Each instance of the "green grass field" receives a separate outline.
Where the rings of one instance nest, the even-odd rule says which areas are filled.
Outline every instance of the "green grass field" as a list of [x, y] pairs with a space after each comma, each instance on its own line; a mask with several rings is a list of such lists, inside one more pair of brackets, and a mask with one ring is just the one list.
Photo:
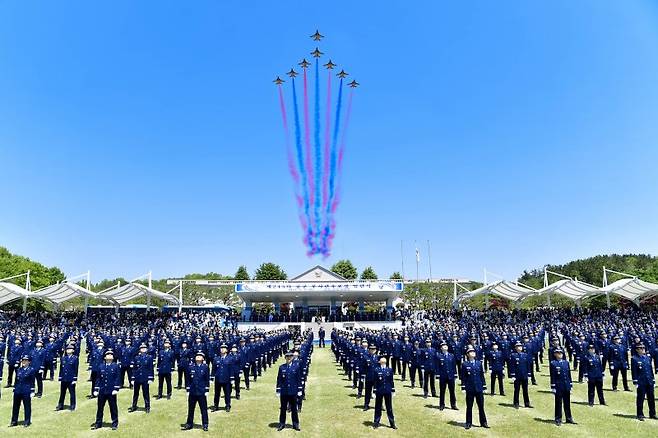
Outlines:
[[[278, 433], [275, 428], [278, 420], [278, 401], [275, 392], [276, 369], [269, 370], [247, 391], [243, 390], [241, 400], [234, 400], [231, 412], [210, 413], [210, 430], [207, 434], [198, 429], [186, 432], [179, 430], [186, 417], [186, 398], [184, 390], [175, 391], [172, 400], [152, 400], [152, 412], [147, 415], [142, 411], [127, 413], [133, 391], [121, 390], [119, 398], [120, 423], [118, 432], [105, 428], [99, 431], [91, 431], [89, 427], [95, 418], [96, 401], [85, 398], [89, 391], [89, 382], [81, 382], [78, 389], [78, 406], [75, 412], [55, 412], [59, 388], [57, 382], [45, 382], [44, 398], [33, 400], [33, 425], [29, 428], [9, 428], [12, 390], [3, 388], [0, 404], [0, 436], [65, 437], [182, 437], [205, 436], [319, 436], [342, 437], [369, 436], [425, 436], [448, 433], [453, 436], [564, 436], [575, 437], [610, 436], [658, 436], [658, 421], [652, 420], [641, 422], [635, 420], [634, 393], [605, 391], [607, 406], [587, 407], [586, 384], [575, 384], [572, 396], [572, 411], [578, 425], [564, 425], [558, 428], [553, 423], [553, 398], [548, 386], [547, 367], [543, 367], [538, 377], [539, 385], [530, 387], [531, 402], [536, 408], [515, 410], [511, 405], [512, 385], [506, 380], [506, 397], [487, 395], [485, 401], [490, 430], [475, 427], [469, 431], [463, 429], [465, 410], [463, 394], [458, 392], [459, 411], [437, 410], [438, 398], [422, 398], [422, 392], [396, 380], [397, 395], [393, 400], [398, 430], [388, 429], [385, 412], [382, 419], [383, 428], [372, 430], [373, 410], [362, 412], [363, 399], [357, 400], [348, 381], [334, 361], [330, 349], [315, 348], [310, 374], [307, 399], [300, 417], [302, 432], [296, 432], [290, 428]], [[109, 423], [109, 411], [106, 407], [105, 421]], [[611, 386], [607, 380], [603, 383], [607, 389]], [[157, 386], [151, 385], [151, 391], [155, 392]], [[197, 412], [197, 425], [201, 422]], [[474, 416], [477, 425], [477, 412]]]

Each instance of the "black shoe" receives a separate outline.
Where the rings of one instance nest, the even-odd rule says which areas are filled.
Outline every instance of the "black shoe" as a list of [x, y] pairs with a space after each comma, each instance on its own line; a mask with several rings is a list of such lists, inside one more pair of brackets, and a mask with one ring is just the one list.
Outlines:
[[588, 403], [589, 408], [590, 407], [593, 407], [594, 405], [594, 403]]
[[282, 431], [285, 427], [285, 425], [281, 424], [279, 424], [277, 428], [277, 431]]
[[464, 427], [465, 427], [466, 430], [470, 429], [472, 426], [471, 424], [467, 423], [466, 423]]
[[162, 395], [158, 395], [154, 397], [156, 398], [154, 399], [159, 400], [163, 398], [163, 397]]
[[502, 391], [500, 395], [502, 396], [505, 396], [505, 393], [503, 392]]
[[97, 424], [92, 424], [91, 428], [92, 430], [96, 430], [101, 428], [101, 425]]
[[240, 400], [240, 394], [237, 394], [235, 398], [237, 399], [235, 400]]
[[645, 417], [643, 416], [639, 416], [636, 418], [640, 421], [644, 421]]
[[567, 418], [566, 423], [571, 424], [572, 424], [576, 425], [577, 423], [571, 418], [569, 419], [568, 420]]
[[22, 425], [27, 428], [28, 427], [32, 424], [29, 422], [27, 422]]
[[225, 410], [227, 413], [230, 412], [231, 408], [230, 406], [227, 406]]
[[73, 405], [69, 407], [70, 412], [71, 411], [75, 411], [76, 407], [77, 406]]
[[439, 410], [442, 411], [445, 409], [445, 406], [439, 406]]
[[489, 423], [484, 423], [480, 426], [483, 428], [489, 429], [491, 427], [487, 424]]
[[380, 424], [378, 423], [374, 423], [373, 426], [374, 429], [378, 429], [380, 426]]
[[213, 406], [210, 408], [211, 412], [215, 412], [219, 410], [218, 406]]
[[561, 426], [562, 422], [559, 420], [555, 420], [556, 427], [557, 426]]
[[16, 427], [17, 425], [17, 423], [15, 422], [11, 422], [9, 426], [10, 427]]
[[301, 429], [299, 425], [295, 425], [294, 424], [293, 429], [297, 431], [301, 431]]
[[134, 406], [130, 406], [132, 407], [129, 407], [127, 411], [130, 413], [131, 413], [137, 410], [138, 409]]
[[455, 410], [459, 410], [459, 408], [455, 405], [450, 407], [452, 408], [450, 409]]
[[170, 400], [171, 398], [171, 394], [167, 394], [166, 398], [168, 399], [166, 400]]
[[657, 418], [658, 420], [658, 417], [656, 415], [652, 415], [648, 418], [656, 420]]
[[526, 405], [525, 404], [525, 408], [533, 409], [534, 407], [530, 404]]
[[190, 430], [194, 427], [192, 425], [188, 424], [184, 424], [181, 429], [184, 430]]
[[397, 427], [394, 422], [391, 422], [390, 427], [395, 430], [397, 430]]
[[368, 407], [367, 405], [363, 407], [363, 411], [368, 411], [369, 409], [369, 405]]
[[514, 404], [514, 408], [517, 409], [519, 409], [520, 405], [519, 407], [519, 404]]
[[423, 398], [427, 399], [429, 397], [427, 396], [429, 395], [425, 394], [424, 393]]
[[208, 426], [206, 425], [203, 426], [203, 431], [206, 432], [208, 432]]
[[114, 431], [116, 431], [118, 428], [119, 427], [114, 425], [110, 427], [112, 428], [111, 429]]
[[55, 411], [60, 411], [64, 408], [63, 407], [62, 405], [58, 405], [57, 407], [56, 405]]
[[148, 414], [150, 413], [150, 407], [146, 407], [145, 409], [145, 413]]

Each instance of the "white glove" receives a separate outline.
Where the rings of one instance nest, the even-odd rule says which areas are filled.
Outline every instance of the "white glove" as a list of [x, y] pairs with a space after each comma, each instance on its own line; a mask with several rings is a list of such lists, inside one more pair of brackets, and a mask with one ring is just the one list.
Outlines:
[[35, 393], [33, 392], [30, 393], [30, 398], [33, 398], [35, 395]]
[[555, 391], [557, 390], [553, 389], [550, 391], [554, 394], [557, 392]]
[[207, 392], [203, 394], [205, 395], [203, 396], [206, 396], [206, 398], [209, 394], [209, 392]]
[[512, 381], [515, 382], [516, 378], [514, 377], [512, 377]]
[[394, 392], [392, 392], [392, 397], [395, 397], [396, 393]]
[[302, 396], [302, 392], [300, 390], [297, 394], [297, 396]]
[[118, 391], [114, 390], [110, 393], [113, 395], [117, 395], [118, 393]]
[[77, 382], [71, 382], [71, 384], [73, 387], [76, 383]]
[[98, 391], [94, 391], [93, 394], [93, 396], [96, 396], [94, 397], [98, 396]]

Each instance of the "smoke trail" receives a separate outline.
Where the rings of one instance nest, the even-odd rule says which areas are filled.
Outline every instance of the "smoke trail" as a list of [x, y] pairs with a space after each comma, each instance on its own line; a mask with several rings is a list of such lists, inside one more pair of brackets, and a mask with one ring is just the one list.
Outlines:
[[321, 228], [321, 217], [320, 213], [321, 203], [321, 177], [321, 153], [320, 130], [320, 97], [319, 74], [319, 58], [316, 58], [315, 65], [315, 81], [314, 124], [315, 158], [315, 184], [314, 182], [315, 189], [314, 204], [315, 226], [314, 238], [316, 242], [316, 247], [321, 244], [320, 238]]
[[[331, 204], [332, 205], [335, 194], [335, 185], [337, 161], [337, 145], [340, 121], [342, 102], [343, 78], [341, 78], [339, 82], [339, 88], [336, 109], [336, 114], [334, 124], [334, 129], [331, 150], [329, 182], [329, 197], [327, 207], [326, 205], [325, 217], [329, 217]], [[323, 255], [328, 256], [329, 254], [329, 248], [327, 245], [327, 239], [331, 232], [330, 227], [330, 221], [326, 221], [323, 235], [321, 251]]]
[[287, 156], [287, 160], [289, 171], [292, 177], [295, 184], [295, 188], [297, 191], [297, 185], [299, 181], [299, 174], [295, 166], [293, 158], [292, 153], [290, 142], [290, 138], [288, 126], [287, 115], [283, 93], [282, 87], [279, 85], [279, 100], [281, 113], [282, 115], [283, 127], [285, 134], [285, 140]]
[[[331, 80], [332, 76], [330, 68], [327, 81], [327, 96], [325, 116], [325, 137], [323, 158], [324, 162], [322, 178], [322, 212], [326, 211], [329, 204], [329, 196], [328, 181], [330, 169], [330, 149], [331, 115]], [[322, 242], [322, 246], [324, 246], [325, 235], [323, 230], [321, 235], [319, 238]]]
[[338, 181], [337, 186], [330, 210], [328, 221], [330, 225], [330, 231], [326, 243], [323, 248], [324, 253], [329, 254], [331, 250], [333, 240], [335, 236], [335, 224], [334, 215], [340, 202], [341, 185], [342, 177], [342, 165], [345, 151], [346, 141], [350, 119], [351, 119], [352, 102], [354, 91], [353, 87], [348, 97], [348, 101], [345, 118], [338, 155], [337, 176]]
[[295, 137], [296, 152], [298, 164], [301, 176], [301, 184], [303, 195], [304, 216], [303, 227], [305, 223], [306, 232], [304, 239], [305, 245], [310, 245], [308, 238], [310, 229], [309, 216], [309, 200], [307, 184], [307, 176], [304, 165], [299, 114], [295, 82], [294, 78], [292, 78], [293, 102], [294, 115]]
[[[306, 170], [308, 185], [308, 192], [309, 204], [313, 205], [315, 192], [312, 160], [312, 156], [310, 136], [309, 115], [307, 68], [303, 68], [303, 88], [304, 110], [304, 128], [305, 156]], [[307, 229], [307, 237], [309, 244], [311, 255], [315, 254], [316, 250], [316, 243], [313, 237], [313, 229], [312, 231], [313, 218], [312, 211], [307, 214], [309, 222]]]

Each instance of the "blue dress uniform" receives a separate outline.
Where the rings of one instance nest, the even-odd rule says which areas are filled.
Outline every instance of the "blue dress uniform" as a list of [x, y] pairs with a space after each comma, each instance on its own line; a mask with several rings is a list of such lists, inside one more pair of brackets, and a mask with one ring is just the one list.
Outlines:
[[[510, 367], [510, 375], [514, 382], [514, 393], [513, 400], [514, 406], [518, 408], [519, 404], [519, 399], [521, 388], [523, 392], [524, 404], [525, 407], [531, 407], [528, 392], [528, 379], [531, 378], [530, 362], [527, 353], [522, 351], [512, 353], [509, 361]], [[523, 345], [519, 342], [517, 342], [514, 347]]]
[[[198, 403], [201, 414], [203, 430], [207, 432], [209, 421], [208, 416], [207, 395], [210, 385], [210, 370], [207, 364], [202, 362], [201, 364], [195, 363], [190, 366], [188, 372], [189, 375], [187, 388], [188, 394], [188, 413], [186, 422], [183, 426], [183, 429], [191, 429], [194, 421], [194, 414], [196, 406]], [[195, 356], [202, 356], [205, 360], [205, 354], [202, 352], [197, 352]]]
[[[646, 355], [642, 354], [640, 355], [634, 355], [631, 360], [631, 370], [633, 382], [637, 389], [636, 406], [636, 414], [639, 420], [643, 420], [644, 416], [643, 410], [644, 400], [646, 397], [649, 408], [649, 417], [656, 420], [655, 395], [655, 380], [650, 357]], [[637, 348], [644, 348], [643, 344], [639, 344]]]
[[[24, 410], [24, 426], [27, 427], [31, 425], [31, 398], [34, 393], [35, 378], [38, 371], [29, 364], [27, 362], [25, 366], [20, 366], [16, 371], [16, 378], [14, 388], [12, 414], [10, 426], [17, 426], [18, 418], [21, 403], [23, 404]], [[30, 361], [30, 356], [24, 355], [21, 360]]]
[[[212, 410], [215, 411], [219, 409], [219, 401], [222, 390], [224, 393], [224, 400], [226, 412], [229, 412], [231, 408], [231, 383], [233, 376], [233, 359], [229, 354], [223, 355], [220, 354], [214, 358], [213, 365], [213, 372], [212, 379], [215, 383], [214, 397]], [[228, 349], [227, 345], [223, 344], [220, 348]]]
[[588, 384], [588, 402], [591, 407], [594, 403], [594, 396], [596, 390], [600, 405], [606, 405], [603, 392], [603, 383], [604, 371], [601, 359], [595, 351], [594, 345], [590, 345], [588, 349], [589, 353], [584, 359], [581, 364], [584, 369], [584, 376]]
[[[296, 430], [300, 430], [297, 406], [297, 397], [301, 396], [302, 388], [301, 368], [293, 362], [288, 362], [279, 366], [276, 388], [276, 392], [280, 397], [279, 425], [277, 429], [281, 430], [285, 427], [287, 406], [290, 406], [293, 426]], [[286, 354], [286, 360], [294, 355], [291, 351]]]
[[369, 347], [369, 350], [364, 359], [365, 375], [365, 392], [364, 411], [368, 411], [376, 378], [376, 372], [379, 366], [379, 357], [376, 353], [376, 347], [374, 344]]
[[499, 350], [493, 348], [487, 353], [491, 377], [491, 395], [494, 395], [495, 391], [495, 384], [497, 378], [499, 384], [500, 394], [504, 396], [505, 394], [503, 383], [504, 365], [505, 361], [503, 353]]
[[233, 344], [230, 354], [232, 358], [232, 370], [233, 386], [235, 393], [236, 400], [240, 400], [240, 390], [241, 372], [244, 365], [242, 361], [243, 358], [238, 351], [237, 345]]
[[21, 358], [24, 352], [24, 348], [21, 343], [21, 340], [17, 338], [14, 342], [14, 345], [9, 347], [8, 364], [8, 374], [7, 387], [13, 386], [13, 377], [20, 365]]
[[[97, 429], [102, 427], [105, 403], [109, 404], [110, 413], [112, 421], [112, 429], [115, 430], [118, 428], [118, 412], [117, 397], [120, 387], [120, 377], [121, 373], [119, 365], [115, 362], [108, 363], [104, 362], [99, 366], [98, 372], [98, 376], [94, 384], [94, 395], [98, 397], [98, 403], [95, 423], [93, 428]], [[105, 351], [104, 357], [112, 356], [114, 358], [112, 350]]]
[[[133, 392], [132, 405], [128, 412], [132, 412], [137, 409], [137, 405], [140, 389], [141, 389], [145, 404], [145, 409], [146, 413], [150, 413], [150, 400], [149, 385], [154, 379], [154, 364], [152, 356], [151, 356], [145, 352], [139, 352], [131, 364]], [[144, 344], [140, 344], [140, 350], [146, 349], [148, 347]]]
[[[1, 384], [3, 377], [3, 371], [5, 359], [6, 345], [5, 341], [3, 340], [1, 334], [0, 337], [0, 387], [1, 389]], [[0, 398], [1, 396], [1, 390], [0, 392]]]
[[[556, 424], [560, 425], [562, 421], [563, 406], [567, 423], [575, 423], [571, 414], [570, 399], [570, 394], [572, 387], [572, 382], [570, 366], [568, 361], [563, 359], [555, 359], [550, 362], [550, 378], [551, 390], [554, 394], [555, 398], [554, 409], [554, 416]], [[555, 352], [563, 353], [562, 349], [557, 348]]]
[[410, 377], [411, 387], [415, 389], [416, 375], [418, 373], [418, 378], [419, 386], [423, 386], [423, 379], [421, 362], [422, 360], [421, 356], [422, 350], [419, 345], [419, 341], [414, 341], [412, 349], [410, 367]]
[[159, 382], [158, 383], [158, 394], [156, 398], [162, 398], [163, 387], [165, 382], [167, 386], [167, 399], [171, 399], [172, 387], [171, 375], [174, 369], [175, 359], [175, 354], [173, 350], [165, 348], [159, 352], [158, 357], [158, 366], [157, 366]]
[[[466, 422], [465, 426], [468, 430], [472, 425], [472, 413], [474, 401], [477, 403], [479, 414], [479, 419], [481, 427], [488, 428], [484, 404], [484, 393], [486, 390], [486, 381], [482, 361], [475, 359], [467, 359], [462, 363], [461, 374], [461, 383], [462, 391], [466, 391]], [[476, 351], [469, 347], [468, 351]]]
[[393, 376], [393, 369], [385, 366], [379, 366], [376, 371], [376, 376], [374, 388], [375, 396], [374, 427], [379, 427], [382, 413], [382, 402], [385, 403], [389, 423], [391, 428], [396, 429], [392, 401], [392, 396], [395, 392]]
[[401, 347], [402, 351], [401, 362], [402, 360], [402, 376], [401, 380], [406, 382], [407, 368], [410, 367], [413, 351], [413, 345], [409, 342], [409, 338], [405, 336], [405, 340]]
[[126, 339], [124, 347], [123, 345], [120, 350], [117, 351], [117, 358], [120, 363], [121, 375], [121, 387], [125, 387], [124, 386], [125, 377], [127, 374], [130, 388], [132, 388], [132, 371], [131, 364], [136, 353], [134, 348], [130, 339]]
[[426, 345], [427, 347], [421, 350], [421, 366], [424, 376], [423, 384], [424, 398], [428, 396], [430, 389], [432, 397], [436, 397], [435, 378], [436, 373], [434, 368], [435, 364], [436, 349], [431, 346], [431, 339], [426, 339]]
[[325, 331], [323, 327], [320, 327], [318, 332], [319, 344], [318, 343], [319, 348], [325, 348]]
[[[457, 410], [455, 388], [455, 381], [458, 375], [457, 368], [457, 362], [454, 354], [447, 352], [439, 352], [436, 357], [436, 367], [440, 385], [440, 400], [439, 409], [441, 410], [445, 409], [445, 397], [446, 387], [449, 391], [450, 403], [451, 409]], [[445, 342], [441, 345], [447, 345]]]
[[91, 393], [90, 397], [93, 397], [94, 388], [97, 386], [98, 374], [103, 361], [105, 350], [103, 346], [99, 346], [93, 349], [89, 357], [89, 362], [91, 373]]
[[[65, 397], [67, 390], [70, 394], [70, 404], [69, 408], [72, 412], [76, 407], [76, 386], [79, 368], [79, 360], [78, 356], [74, 355], [74, 347], [71, 346], [67, 348], [67, 353], [62, 357], [59, 371], [60, 393], [58, 404], [55, 410], [61, 410], [63, 407]], [[71, 354], [68, 354], [69, 350]]]
[[31, 365], [36, 371], [36, 381], [37, 389], [35, 395], [36, 398], [41, 398], [43, 391], [43, 384], [44, 366], [46, 355], [46, 350], [42, 346], [42, 342], [38, 341], [40, 345], [34, 348], [30, 354], [31, 358]]
[[178, 369], [177, 367], [178, 376], [177, 389], [181, 389], [181, 384], [184, 382], [186, 388], [189, 386], [188, 377], [189, 370], [191, 366], [193, 351], [187, 347], [187, 343], [183, 346], [182, 346], [179, 352], [178, 363]]
[[608, 360], [609, 366], [612, 376], [612, 387], [613, 391], [617, 390], [618, 379], [619, 373], [621, 373], [624, 389], [625, 391], [629, 391], [627, 375], [628, 365], [628, 348], [620, 342], [621, 338], [617, 335], [613, 337], [613, 342], [608, 349]]

